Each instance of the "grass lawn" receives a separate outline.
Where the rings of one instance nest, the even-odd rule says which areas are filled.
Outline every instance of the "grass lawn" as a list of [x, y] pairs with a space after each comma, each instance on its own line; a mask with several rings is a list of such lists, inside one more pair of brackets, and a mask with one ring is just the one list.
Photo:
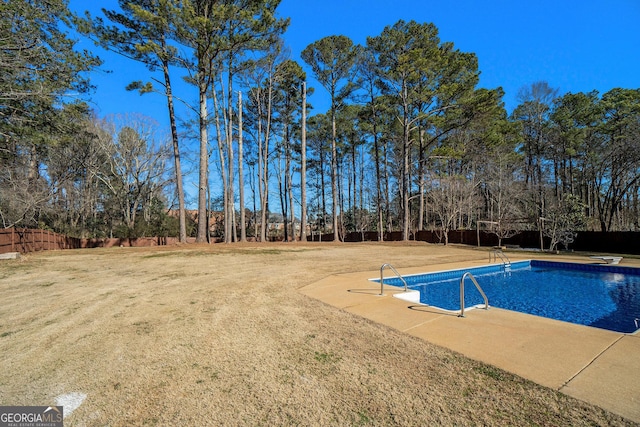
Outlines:
[[65, 426], [133, 426], [137, 425], [248, 426], [525, 425], [557, 426], [580, 425], [635, 425], [621, 417], [500, 370], [304, 296], [296, 290], [331, 274], [378, 269], [386, 261], [399, 268], [487, 257], [487, 253], [470, 248], [437, 246], [422, 243], [304, 244], [273, 244], [195, 245], [152, 248], [119, 248], [41, 252], [10, 261], [0, 261], [0, 350], [3, 364], [0, 373], [0, 405], [53, 405], [60, 396], [77, 396], [79, 405], [65, 420]]

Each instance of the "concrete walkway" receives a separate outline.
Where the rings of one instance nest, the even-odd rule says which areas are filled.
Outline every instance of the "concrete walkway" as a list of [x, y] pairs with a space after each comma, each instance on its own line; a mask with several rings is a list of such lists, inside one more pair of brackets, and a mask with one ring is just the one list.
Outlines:
[[[380, 296], [380, 285], [367, 279], [379, 278], [379, 270], [335, 275], [301, 288], [302, 293], [339, 308], [460, 353], [600, 407], [640, 423], [640, 334], [628, 335], [496, 308], [465, 310], [465, 318], [427, 306], [411, 303], [392, 296], [400, 292], [396, 288], [385, 286], [384, 296]], [[397, 269], [403, 275], [462, 268], [476, 267], [488, 263], [476, 261], [424, 267]], [[594, 262], [584, 258], [554, 258], [558, 261]], [[640, 261], [624, 259], [620, 265], [640, 266]], [[385, 272], [385, 277], [391, 277], [392, 272]], [[517, 258], [509, 254], [513, 262]]]

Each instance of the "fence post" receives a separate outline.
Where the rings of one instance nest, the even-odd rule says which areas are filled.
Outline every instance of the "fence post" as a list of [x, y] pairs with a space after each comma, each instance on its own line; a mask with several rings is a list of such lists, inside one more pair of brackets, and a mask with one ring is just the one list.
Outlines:
[[15, 252], [15, 234], [14, 236], [15, 231], [15, 227], [12, 227], [11, 230], [11, 252]]

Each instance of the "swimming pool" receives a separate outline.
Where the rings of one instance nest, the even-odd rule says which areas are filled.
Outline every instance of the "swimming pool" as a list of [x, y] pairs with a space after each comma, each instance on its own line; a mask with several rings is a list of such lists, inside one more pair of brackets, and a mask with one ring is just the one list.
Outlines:
[[[532, 260], [511, 263], [511, 271], [505, 271], [503, 264], [495, 264], [483, 267], [417, 275], [403, 276], [410, 289], [420, 291], [420, 303], [443, 309], [460, 311], [459, 281], [465, 271], [470, 271], [486, 294], [491, 306], [624, 333], [631, 333], [637, 330], [636, 319], [640, 318], [640, 269], [628, 267], [541, 261]], [[470, 280], [465, 280], [465, 308], [484, 303], [482, 297]], [[399, 278], [385, 278], [385, 284], [403, 286]]]

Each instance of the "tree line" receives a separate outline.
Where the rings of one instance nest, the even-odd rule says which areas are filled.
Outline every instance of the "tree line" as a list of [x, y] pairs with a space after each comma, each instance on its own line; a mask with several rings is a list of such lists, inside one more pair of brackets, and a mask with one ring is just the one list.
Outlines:
[[[349, 232], [377, 231], [380, 240], [387, 231], [400, 231], [405, 240], [424, 229], [437, 230], [445, 239], [449, 230], [485, 228], [503, 239], [523, 230], [538, 230], [551, 238], [552, 246], [569, 245], [576, 230], [638, 230], [640, 226], [640, 89], [617, 88], [605, 93], [564, 93], [544, 82], [534, 82], [519, 91], [517, 107], [509, 114], [504, 107], [502, 88], [480, 88], [477, 56], [440, 39], [435, 24], [399, 21], [358, 45], [344, 35], [328, 36], [305, 47], [298, 62], [289, 55], [282, 37], [290, 21], [277, 16], [278, 1], [250, 0], [119, 0], [118, 10], [103, 10], [102, 16], [73, 16], [64, 0], [43, 2], [9, 0], [0, 5], [1, 92], [0, 119], [0, 216], [3, 226], [40, 226], [82, 237], [164, 235], [195, 236], [197, 241], [208, 241], [212, 231], [227, 242], [269, 238], [269, 224], [278, 220], [284, 240], [305, 239], [309, 233], [330, 235], [337, 241]], [[102, 63], [92, 52], [78, 51], [67, 29], [83, 33], [99, 45], [145, 65], [150, 72], [146, 81], [132, 81], [128, 88], [164, 100], [171, 129], [165, 134], [157, 123], [143, 115], [96, 117], [85, 101], [91, 91], [90, 76]], [[197, 215], [188, 216], [183, 175], [198, 173]], [[307, 97], [319, 92], [329, 100], [328, 111], [316, 112]], [[308, 87], [307, 69], [321, 87]], [[195, 153], [195, 161], [182, 161]]]

